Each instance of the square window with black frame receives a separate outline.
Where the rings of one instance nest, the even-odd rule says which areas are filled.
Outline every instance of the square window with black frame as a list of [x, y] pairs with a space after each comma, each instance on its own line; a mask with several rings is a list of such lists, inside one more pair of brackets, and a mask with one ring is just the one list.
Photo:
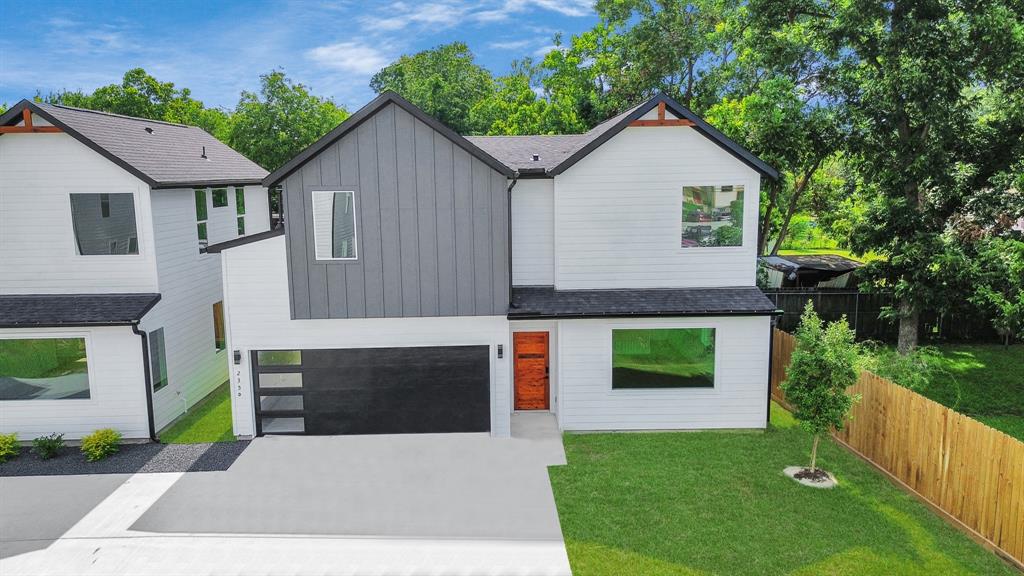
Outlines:
[[315, 256], [316, 260], [353, 260], [357, 259], [354, 191], [314, 191], [312, 196]]
[[151, 375], [153, 391], [156, 392], [168, 385], [168, 379], [166, 353], [165, 347], [164, 329], [160, 328], [148, 333], [150, 352]]
[[71, 193], [70, 198], [73, 229], [78, 255], [115, 255], [138, 254], [136, 219], [134, 193]]
[[223, 188], [219, 188], [211, 190], [212, 202], [212, 206], [215, 208], [220, 207], [224, 207], [228, 206], [228, 193], [227, 189]]
[[684, 186], [682, 197], [682, 225], [681, 248], [743, 246], [744, 185], [722, 185], [720, 186]]

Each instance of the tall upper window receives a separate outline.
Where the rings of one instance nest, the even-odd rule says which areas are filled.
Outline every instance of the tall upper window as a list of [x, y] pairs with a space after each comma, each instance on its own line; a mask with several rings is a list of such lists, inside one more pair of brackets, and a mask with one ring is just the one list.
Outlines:
[[208, 246], [208, 232], [207, 228], [208, 212], [206, 196], [206, 189], [194, 189], [195, 196], [198, 242], [201, 251]]
[[317, 260], [340, 260], [357, 259], [356, 240], [354, 191], [314, 191], [312, 195], [315, 245], [315, 256]]
[[168, 383], [167, 361], [165, 348], [164, 329], [160, 328], [148, 333], [152, 385], [155, 392], [165, 387]]
[[705, 388], [714, 386], [715, 360], [715, 328], [694, 328], [674, 329], [617, 329], [612, 331], [612, 389], [670, 388]]
[[681, 244], [682, 248], [697, 247], [741, 246], [743, 242], [743, 221], [744, 189], [743, 185], [727, 186], [684, 186], [682, 192], [682, 227]]
[[70, 198], [73, 228], [77, 253], [83, 255], [138, 254], [138, 250], [134, 195], [130, 193], [71, 193]]
[[236, 205], [237, 225], [237, 233], [241, 236], [245, 235], [245, 201], [244, 188], [240, 187], [236, 187], [235, 190]]
[[58, 338], [8, 339], [0, 338], [0, 400], [41, 400], [86, 399], [90, 397], [89, 380], [85, 338]]

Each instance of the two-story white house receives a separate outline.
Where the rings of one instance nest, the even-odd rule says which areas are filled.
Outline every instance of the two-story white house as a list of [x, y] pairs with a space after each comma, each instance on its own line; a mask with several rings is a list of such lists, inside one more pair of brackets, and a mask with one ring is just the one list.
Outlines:
[[223, 255], [228, 348], [233, 351], [232, 392], [235, 432], [240, 435], [276, 433], [336, 434], [361, 433], [476, 432], [507, 436], [514, 411], [552, 411], [563, 430], [763, 428], [767, 420], [771, 303], [755, 286], [758, 203], [761, 178], [778, 178], [777, 172], [671, 99], [660, 95], [580, 135], [463, 138], [392, 92], [381, 95], [266, 179], [264, 186], [283, 186], [285, 227], [256, 239], [242, 239], [210, 247]]
[[54, 432], [73, 440], [102, 427], [116, 428], [127, 438], [155, 438], [158, 431], [228, 380], [220, 256], [206, 253], [206, 245], [268, 231], [270, 219], [266, 189], [260, 184], [267, 172], [199, 128], [34, 102], [20, 101], [0, 118], [0, 433], [16, 432], [23, 441]]

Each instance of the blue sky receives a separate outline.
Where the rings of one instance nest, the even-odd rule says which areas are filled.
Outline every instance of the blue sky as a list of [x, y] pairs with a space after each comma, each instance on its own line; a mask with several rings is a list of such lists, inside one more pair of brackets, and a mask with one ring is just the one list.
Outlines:
[[589, 0], [443, 0], [370, 2], [318, 0], [243, 1], [209, 0], [49, 1], [45, 5], [14, 0], [0, 0], [4, 16], [0, 29], [0, 102], [11, 104], [36, 93], [61, 89], [88, 90], [119, 81], [125, 70], [140, 66], [158, 78], [192, 90], [193, 96], [210, 106], [234, 107], [240, 91], [257, 89], [259, 74], [281, 67], [291, 78], [353, 110], [373, 98], [367, 82], [374, 72], [400, 55], [456, 40], [466, 41], [481, 63], [497, 74], [505, 72], [514, 58], [544, 55], [558, 31], [567, 37], [592, 27], [596, 20]]

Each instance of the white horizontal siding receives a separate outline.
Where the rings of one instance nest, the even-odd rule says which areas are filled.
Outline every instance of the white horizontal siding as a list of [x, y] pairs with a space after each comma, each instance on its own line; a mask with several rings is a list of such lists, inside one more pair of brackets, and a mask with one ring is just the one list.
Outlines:
[[[558, 289], [752, 286], [755, 282], [756, 243], [760, 175], [692, 128], [684, 127], [633, 127], [623, 130], [554, 180], [555, 216], [555, 284]], [[740, 247], [680, 248], [682, 186], [744, 185], [744, 245]]]
[[[711, 317], [693, 318], [590, 320], [560, 321], [557, 334], [559, 397], [559, 422], [565, 430], [708, 429], [715, 428], [761, 428], [765, 427], [769, 350], [768, 345], [770, 322], [767, 317]], [[715, 385], [714, 389], [681, 389], [613, 390], [611, 386], [612, 363], [611, 332], [613, 328], [668, 328], [711, 327], [716, 329], [716, 362]]]
[[0, 401], [0, 433], [17, 433], [20, 440], [30, 440], [42, 435], [62, 432], [66, 439], [77, 439], [101, 428], [112, 428], [122, 433], [125, 438], [149, 438], [141, 338], [133, 333], [130, 327], [97, 327], [86, 329], [0, 329], [0, 338], [86, 338], [90, 399]]
[[501, 359], [496, 358], [495, 347], [500, 344], [509, 351], [509, 324], [504, 316], [296, 320], [290, 318], [285, 238], [278, 237], [226, 250], [222, 253], [228, 323], [229, 350], [240, 350], [245, 359], [240, 365], [232, 366], [232, 394], [235, 434], [250, 435], [254, 433], [253, 410], [248, 355], [251, 350], [280, 349], [471, 345], [487, 345], [491, 347], [491, 424], [493, 436], [509, 435], [509, 352]]
[[525, 179], [517, 182], [511, 193], [512, 255], [513, 285], [554, 285], [554, 181], [550, 179]]
[[[147, 332], [163, 327], [167, 359], [168, 385], [154, 394], [154, 414], [156, 426], [160, 429], [195, 405], [219, 385], [228, 380], [228, 351], [216, 351], [214, 344], [213, 304], [223, 299], [220, 258], [218, 254], [200, 254], [197, 234], [194, 191], [190, 189], [153, 190], [152, 198], [158, 279], [162, 299], [145, 318], [142, 326]], [[207, 192], [209, 237], [211, 244], [237, 238], [235, 187], [228, 187], [228, 207], [213, 208], [211, 194]], [[269, 213], [265, 187], [246, 186], [246, 233], [251, 234], [269, 230]]]
[[[53, 293], [155, 292], [157, 283], [153, 248], [148, 185], [66, 134], [7, 134], [0, 138], [0, 268], [0, 294]], [[70, 193], [129, 193], [134, 194], [139, 255], [83, 256], [77, 254], [70, 206]]]

